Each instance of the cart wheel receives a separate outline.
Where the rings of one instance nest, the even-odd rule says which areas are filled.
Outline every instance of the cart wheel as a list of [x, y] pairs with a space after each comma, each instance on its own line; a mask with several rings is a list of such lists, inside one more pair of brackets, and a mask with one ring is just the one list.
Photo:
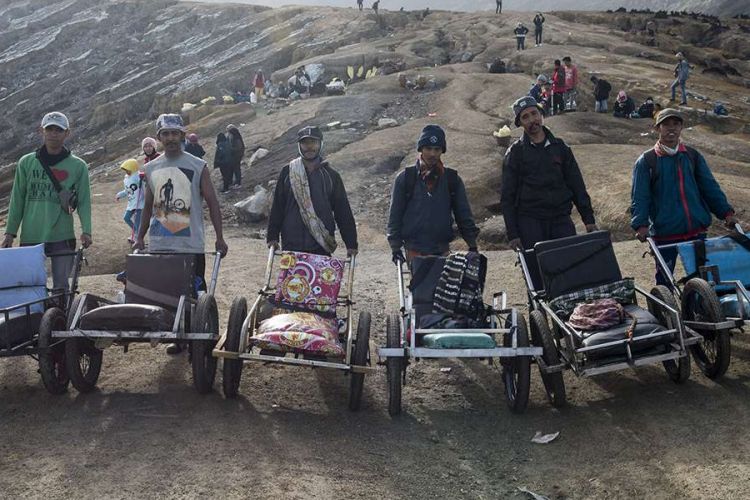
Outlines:
[[[216, 360], [212, 352], [217, 340], [193, 340], [192, 345], [192, 356], [191, 361], [194, 386], [200, 394], [208, 393], [212, 390], [216, 372]], [[191, 321], [191, 333], [209, 333], [218, 334], [218, 312], [215, 298], [209, 294], [203, 294], [198, 300], [194, 316]]]
[[[77, 338], [69, 338], [64, 345], [66, 370], [72, 384], [80, 393], [87, 393], [94, 390], [99, 377], [102, 363], [103, 351], [96, 348], [92, 340]], [[66, 324], [69, 331], [71, 328], [75, 313], [84, 297], [80, 295], [75, 297], [67, 314]], [[88, 308], [85, 304], [82, 313], [88, 312]]]
[[[404, 364], [404, 358], [394, 357], [388, 357], [386, 360], [388, 391], [389, 400], [388, 407], [389, 415], [394, 416], [401, 413], [402, 387]], [[396, 314], [390, 314], [386, 320], [386, 348], [401, 348], [401, 342], [400, 317]]]
[[[247, 300], [243, 297], [235, 297], [232, 303], [228, 323], [226, 340], [224, 346], [224, 350], [230, 352], [238, 352], [241, 334], [242, 325], [247, 315]], [[239, 359], [235, 359], [223, 358], [223, 391], [226, 398], [234, 398], [237, 396], [243, 367], [243, 361]]]
[[[560, 364], [559, 354], [547, 322], [543, 314], [539, 310], [531, 311], [530, 318], [530, 322], [531, 334], [534, 345], [543, 347], [543, 352], [542, 357], [546, 365], [551, 366]], [[563, 376], [563, 372], [558, 372], [545, 374], [539, 369], [548, 399], [554, 407], [561, 407], [565, 405], [566, 401], [566, 394]]]
[[[681, 384], [687, 381], [690, 376], [691, 369], [689, 356], [682, 356], [677, 361], [673, 360], [664, 361], [663, 365], [670, 379], [676, 383]], [[671, 329], [676, 328], [672, 314], [665, 314], [664, 310], [651, 300], [647, 300], [647, 304], [649, 312], [656, 317], [659, 323], [666, 328]], [[669, 288], [663, 285], [657, 285], [650, 291], [652, 295], [666, 304], [679, 312], [679, 308], [672, 292]]]
[[[530, 381], [530, 371], [531, 357], [527, 356], [517, 356], [507, 360], [503, 364], [502, 373], [505, 391], [506, 401], [511, 411], [515, 413], [523, 413], [526, 409], [529, 397]], [[529, 347], [528, 329], [525, 318], [522, 314], [517, 314], [517, 347]], [[503, 343], [504, 347], [512, 347], [512, 333], [506, 333], [503, 338]], [[506, 324], [506, 328], [511, 328], [510, 317], [508, 317]]]
[[[728, 330], [696, 330], [704, 338], [701, 343], [690, 346], [694, 360], [705, 376], [711, 379], [716, 379], [725, 374], [730, 364], [731, 350], [730, 338]], [[725, 317], [721, 309], [721, 305], [714, 289], [704, 280], [697, 277], [688, 281], [684, 288], [682, 296], [682, 316], [685, 321], [700, 321], [716, 323], [725, 321]]]
[[50, 333], [54, 330], [64, 330], [66, 326], [66, 317], [64, 312], [56, 307], [47, 310], [43, 316], [39, 328], [38, 346], [39, 350], [39, 369], [45, 388], [52, 394], [62, 394], [66, 392], [69, 384], [69, 378], [65, 366], [65, 357], [64, 340], [53, 346], [53, 340]]
[[[355, 366], [366, 366], [369, 358], [369, 342], [371, 317], [370, 312], [360, 312], [357, 329], [357, 334], [354, 345], [351, 364]], [[361, 402], [365, 375], [362, 373], [351, 372], [349, 403], [349, 410], [354, 411], [359, 410]]]

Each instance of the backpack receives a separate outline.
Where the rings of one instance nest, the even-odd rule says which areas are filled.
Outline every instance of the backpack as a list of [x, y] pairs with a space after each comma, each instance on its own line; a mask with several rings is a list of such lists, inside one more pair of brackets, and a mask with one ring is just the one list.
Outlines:
[[215, 164], [221, 166], [225, 166], [230, 164], [232, 159], [232, 150], [230, 141], [226, 140], [217, 144], [216, 149], [214, 161]]
[[[405, 169], [405, 205], [407, 205], [413, 196], [417, 180], [417, 166], [410, 166]], [[448, 183], [449, 192], [450, 196], [451, 208], [454, 212], [456, 206], [455, 199], [458, 183], [458, 175], [456, 169], [445, 168], [445, 173]]]
[[[652, 149], [644, 153], [644, 158], [649, 169], [651, 191], [653, 189], [658, 178], [657, 160], [657, 156], [654, 150]], [[694, 175], [695, 167], [698, 162], [698, 152], [694, 149], [686, 145], [686, 153], [689, 160], [689, 165], [691, 174]]]

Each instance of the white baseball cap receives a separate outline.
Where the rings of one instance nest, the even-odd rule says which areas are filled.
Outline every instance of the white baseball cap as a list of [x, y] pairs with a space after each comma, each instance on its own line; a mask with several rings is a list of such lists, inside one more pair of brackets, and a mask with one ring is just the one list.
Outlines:
[[69, 121], [67, 117], [61, 112], [54, 111], [46, 114], [43, 118], [41, 124], [41, 128], [45, 129], [50, 126], [56, 126], [64, 130], [69, 130]]

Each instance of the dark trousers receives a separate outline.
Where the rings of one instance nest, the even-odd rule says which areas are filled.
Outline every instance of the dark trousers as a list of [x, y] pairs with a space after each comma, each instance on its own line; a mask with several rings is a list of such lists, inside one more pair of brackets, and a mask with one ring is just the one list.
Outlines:
[[502, 1], [496, 1], [496, 14], [500, 14], [502, 10]]
[[564, 112], [565, 108], [564, 97], [562, 93], [553, 93], [552, 98], [552, 104], [553, 114], [560, 114]]
[[[519, 214], [518, 220], [519, 235], [523, 249], [533, 249], [537, 242], [557, 239], [575, 235], [576, 233], [575, 225], [570, 216], [566, 215], [548, 219], [539, 219]], [[543, 285], [539, 271], [535, 255], [526, 254], [526, 261], [535, 289], [542, 289]]]
[[525, 50], [525, 37], [517, 37], [517, 50]]
[[234, 184], [238, 185], [238, 187], [241, 183], [241, 163], [237, 162], [233, 167], [232, 171], [234, 179]]
[[229, 165], [219, 167], [221, 173], [223, 184], [222, 191], [227, 191], [232, 184], [233, 174], [233, 167]]
[[195, 271], [196, 278], [200, 278], [200, 283], [197, 283], [197, 290], [207, 291], [207, 286], [205, 276], [206, 261], [205, 254], [196, 254], [196, 258], [195, 262], [196, 266]]
[[[671, 273], [673, 273], [675, 268], [678, 255], [678, 251], [677, 247], [664, 248], [660, 245], [668, 245], [670, 244], [697, 240], [698, 239], [706, 239], [705, 233], [688, 239], [670, 240], [660, 240], [657, 245], [660, 253]], [[672, 284], [661, 271], [658, 265], [656, 265], [655, 280], [657, 285], [664, 285], [671, 289], [673, 288]]]
[[542, 30], [543, 29], [539, 28], [535, 30], [535, 44], [541, 44], [542, 42]]

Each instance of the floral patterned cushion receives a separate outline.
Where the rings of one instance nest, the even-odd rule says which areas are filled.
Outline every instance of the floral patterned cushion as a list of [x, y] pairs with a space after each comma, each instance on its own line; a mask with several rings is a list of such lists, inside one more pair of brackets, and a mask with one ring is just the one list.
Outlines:
[[329, 317], [335, 317], [337, 302], [345, 263], [340, 260], [327, 256], [295, 252], [283, 252], [280, 261], [280, 271], [277, 283], [275, 301], [277, 306], [300, 311], [309, 311]]
[[262, 349], [273, 349], [288, 352], [307, 354], [323, 355], [329, 357], [344, 357], [344, 350], [338, 339], [336, 319], [323, 318], [316, 314], [304, 312], [277, 314], [263, 321], [260, 325], [256, 333], [250, 340], [253, 345]]

